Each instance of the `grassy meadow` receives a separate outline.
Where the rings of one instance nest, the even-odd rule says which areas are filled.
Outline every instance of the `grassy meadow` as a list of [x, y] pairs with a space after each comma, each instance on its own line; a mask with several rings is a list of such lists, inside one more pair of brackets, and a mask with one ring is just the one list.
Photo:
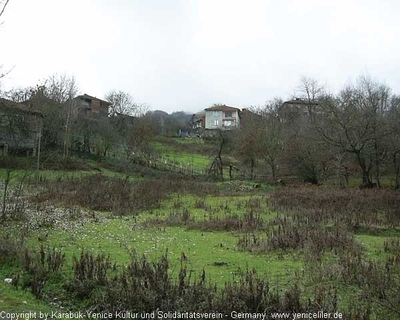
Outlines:
[[[320, 310], [343, 313], [345, 319], [397, 319], [400, 315], [400, 195], [390, 188], [360, 190], [356, 188], [339, 189], [329, 184], [320, 186], [302, 185], [279, 186], [245, 181], [206, 182], [174, 173], [159, 174], [153, 171], [132, 170], [128, 173], [94, 161], [79, 170], [52, 170], [36, 172], [16, 169], [11, 172], [10, 188], [4, 203], [8, 214], [0, 231], [0, 309], [11, 311], [89, 310], [100, 311], [132, 310], [137, 311], [167, 310], [196, 311], [218, 310], [227, 314], [234, 309], [249, 312], [312, 312]], [[0, 169], [1, 180], [5, 181], [7, 169]], [[159, 149], [172, 154], [176, 149], [165, 149], [160, 144]], [[182, 160], [189, 155], [183, 152], [175, 155]], [[199, 166], [207, 164], [206, 155]], [[5, 278], [12, 279], [11, 283], [4, 282]]]

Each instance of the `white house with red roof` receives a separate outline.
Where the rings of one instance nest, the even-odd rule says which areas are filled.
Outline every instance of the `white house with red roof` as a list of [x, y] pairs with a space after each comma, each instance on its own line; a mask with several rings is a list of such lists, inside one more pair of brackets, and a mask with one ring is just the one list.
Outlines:
[[240, 108], [232, 107], [224, 105], [216, 105], [205, 109], [205, 129], [220, 129], [227, 130], [241, 127], [240, 126], [240, 116], [239, 118]]

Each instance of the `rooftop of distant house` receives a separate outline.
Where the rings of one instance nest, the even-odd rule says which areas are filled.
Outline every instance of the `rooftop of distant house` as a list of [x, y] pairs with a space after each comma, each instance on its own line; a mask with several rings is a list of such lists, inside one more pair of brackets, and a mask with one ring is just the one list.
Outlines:
[[33, 114], [40, 116], [43, 116], [42, 112], [39, 110], [25, 104], [12, 101], [4, 98], [0, 98], [0, 107], [4, 107], [9, 108], [16, 109], [23, 112]]
[[240, 111], [240, 109], [239, 108], [223, 105], [217, 105], [219, 106], [215, 106], [208, 108], [206, 108], [205, 111]]
[[294, 99], [286, 101], [283, 104], [303, 105], [318, 105], [318, 102], [300, 98], [294, 98]]
[[82, 95], [80, 95], [75, 98], [79, 99], [77, 98], [81, 99], [86, 100], [96, 100], [106, 104], [111, 105], [111, 103], [109, 103], [109, 102], [99, 98], [92, 96], [89, 95], [85, 93]]

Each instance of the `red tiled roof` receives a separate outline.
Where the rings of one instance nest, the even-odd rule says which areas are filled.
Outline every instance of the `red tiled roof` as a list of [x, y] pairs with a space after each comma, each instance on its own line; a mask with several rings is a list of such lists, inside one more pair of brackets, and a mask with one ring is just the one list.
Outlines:
[[109, 105], [110, 105], [112, 104], [107, 101], [103, 100], [93, 96], [87, 95], [85, 92], [85, 94], [77, 96], [76, 98], [82, 99], [95, 100], [105, 103]]
[[235, 107], [225, 106], [227, 105], [223, 105], [219, 106], [215, 106], [208, 108], [204, 109], [207, 111], [240, 111], [240, 109]]

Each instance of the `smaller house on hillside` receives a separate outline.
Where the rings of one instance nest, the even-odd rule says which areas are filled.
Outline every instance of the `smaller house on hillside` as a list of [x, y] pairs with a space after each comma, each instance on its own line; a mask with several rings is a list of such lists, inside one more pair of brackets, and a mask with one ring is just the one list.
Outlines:
[[122, 134], [126, 134], [130, 128], [131, 128], [136, 125], [138, 121], [137, 117], [116, 112], [114, 115], [110, 116], [110, 122], [117, 131]]
[[0, 98], [0, 153], [4, 154], [11, 150], [15, 152], [30, 152], [35, 155], [37, 150], [38, 142], [43, 130], [43, 114], [38, 110], [28, 105], [11, 101], [6, 99]]
[[204, 129], [205, 127], [205, 113], [196, 113], [198, 114], [193, 114], [190, 120], [189, 125], [189, 126], [191, 130], [195, 130]]
[[240, 127], [243, 128], [251, 127], [260, 122], [262, 122], [264, 121], [261, 115], [255, 112], [245, 108], [244, 107], [240, 113]]
[[109, 110], [110, 103], [104, 100], [89, 95], [85, 94], [77, 96], [75, 99], [79, 111], [78, 115], [87, 119], [92, 119], [107, 118]]
[[314, 101], [310, 101], [304, 100], [300, 98], [294, 98], [294, 99], [286, 101], [281, 105], [278, 111], [281, 121], [292, 123], [295, 122], [304, 117], [307, 117], [311, 108], [318, 106], [318, 102]]
[[235, 107], [225, 106], [227, 105], [218, 105], [205, 109], [205, 129], [217, 129], [228, 130], [240, 127], [240, 116], [239, 118], [240, 109]]

